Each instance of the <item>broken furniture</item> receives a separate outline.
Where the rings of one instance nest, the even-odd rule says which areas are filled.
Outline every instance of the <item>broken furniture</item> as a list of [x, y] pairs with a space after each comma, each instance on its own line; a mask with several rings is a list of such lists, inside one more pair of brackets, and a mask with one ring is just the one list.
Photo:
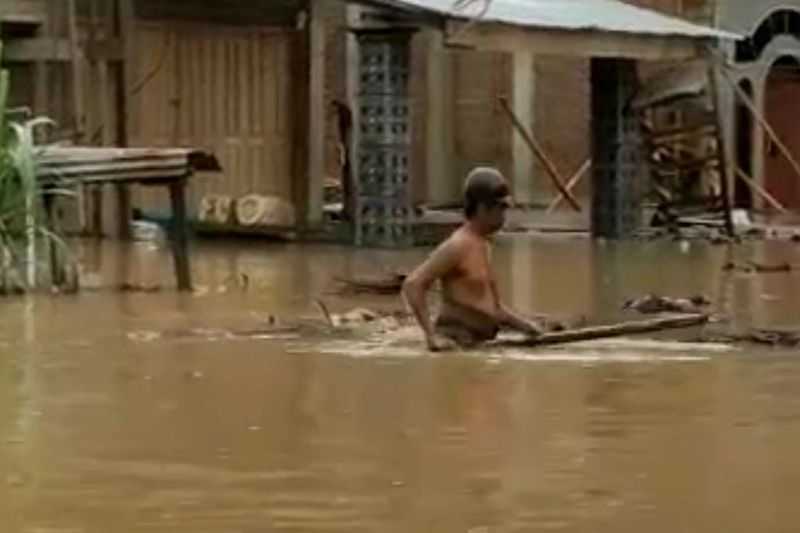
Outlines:
[[641, 88], [632, 103], [632, 108], [638, 115], [651, 174], [651, 190], [656, 199], [659, 212], [667, 219], [676, 220], [678, 216], [709, 212], [722, 213], [728, 234], [733, 235], [731, 200], [728, 190], [730, 179], [719, 111], [716, 83], [717, 75], [712, 62], [705, 60], [695, 60], [660, 72]]
[[[113, 185], [117, 188], [119, 205], [119, 233], [124, 238], [130, 238], [130, 225], [131, 205], [130, 186], [163, 187], [169, 191], [172, 213], [170, 234], [178, 290], [192, 290], [188, 240], [189, 236], [185, 191], [187, 183], [196, 171], [220, 171], [221, 167], [214, 155], [193, 149], [61, 147], [46, 147], [39, 155], [38, 175], [45, 190], [49, 187], [68, 187]], [[57, 250], [51, 248], [53, 283], [63, 282], [63, 266], [59, 260]], [[45, 201], [50, 223], [55, 226], [57, 222], [54, 211], [54, 203], [51, 199]], [[96, 231], [101, 224], [101, 209], [96, 205], [94, 214]]]

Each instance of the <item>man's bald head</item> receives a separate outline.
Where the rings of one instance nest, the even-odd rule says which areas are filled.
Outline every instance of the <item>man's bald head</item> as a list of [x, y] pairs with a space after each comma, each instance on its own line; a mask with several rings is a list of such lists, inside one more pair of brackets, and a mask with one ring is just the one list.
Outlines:
[[467, 218], [471, 218], [477, 212], [479, 204], [491, 207], [507, 199], [511, 195], [507, 181], [500, 171], [491, 167], [477, 167], [470, 172], [465, 180], [464, 191], [464, 210]]

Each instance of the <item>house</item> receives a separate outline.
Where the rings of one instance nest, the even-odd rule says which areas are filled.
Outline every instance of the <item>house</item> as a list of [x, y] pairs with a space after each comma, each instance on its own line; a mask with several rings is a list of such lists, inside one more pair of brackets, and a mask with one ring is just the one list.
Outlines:
[[[737, 92], [727, 87], [724, 96], [728, 114], [732, 119], [727, 126], [729, 142], [734, 148], [734, 158], [739, 168], [758, 183], [787, 208], [800, 208], [800, 174], [766, 131], [766, 123], [795, 158], [800, 158], [800, 130], [796, 118], [800, 112], [800, 7], [799, 0], [766, 0], [755, 2], [744, 0], [732, 0], [714, 4], [717, 23], [747, 37], [738, 43], [728, 43], [725, 49], [727, 61], [732, 65], [731, 79], [739, 88]], [[754, 196], [740, 177], [735, 185], [735, 202], [742, 207], [764, 207], [764, 202]], [[755, 105], [755, 115], [745, 102], [744, 96], [749, 96]]]
[[[253, 193], [278, 197], [295, 204], [298, 224], [315, 228], [322, 222], [325, 177], [341, 175], [334, 99], [355, 106], [354, 67], [358, 60], [352, 31], [367, 4], [419, 29], [410, 36], [410, 104], [409, 191], [414, 204], [445, 205], [459, 202], [461, 180], [470, 166], [493, 163], [510, 176], [518, 202], [537, 205], [550, 201], [557, 194], [543, 167], [516, 134], [498, 99], [505, 98], [524, 125], [531, 129], [558, 170], [569, 177], [590, 158], [592, 149], [592, 58], [672, 60], [697, 54], [696, 44], [726, 35], [640, 10], [641, 19], [624, 26], [571, 27], [563, 22], [541, 29], [508, 19], [479, 29], [464, 27], [462, 18], [448, 16], [446, 1], [238, 0], [13, 0], [0, 6], [0, 30], [9, 50], [5, 59], [12, 69], [14, 101], [57, 119], [61, 127], [54, 137], [85, 144], [117, 144], [157, 146], [194, 146], [214, 151], [224, 168], [224, 177], [193, 180], [188, 208], [196, 217], [206, 196], [217, 193], [236, 198]], [[648, 7], [697, 19], [708, 16], [707, 4], [693, 0], [639, 0]], [[612, 23], [615, 14], [631, 15], [618, 1], [602, 0], [591, 4]], [[167, 199], [136, 191], [132, 203], [144, 210], [158, 211]], [[592, 179], [584, 179], [577, 196], [590, 197]], [[104, 201], [104, 208], [112, 220], [117, 202]], [[559, 38], [573, 48], [558, 47]], [[122, 193], [118, 205], [128, 206]], [[463, 29], [458, 42], [451, 37]]]
[[[251, 194], [270, 195], [298, 205], [301, 219], [307, 218], [301, 208], [308, 204], [308, 147], [310, 23], [309, 3], [301, 0], [69, 0], [53, 2], [42, 0], [13, 0], [0, 6], [0, 34], [7, 45], [4, 59], [12, 74], [12, 104], [30, 107], [35, 114], [50, 116], [59, 124], [50, 139], [91, 145], [170, 146], [191, 146], [215, 152], [225, 171], [223, 178], [201, 176], [191, 182], [189, 212], [196, 216], [205, 195], [223, 194], [233, 198]], [[133, 191], [133, 205], [156, 213], [167, 206], [168, 198], [142, 191]], [[103, 208], [110, 223], [116, 216], [116, 201], [103, 201]], [[323, 117], [319, 124], [331, 123]]]

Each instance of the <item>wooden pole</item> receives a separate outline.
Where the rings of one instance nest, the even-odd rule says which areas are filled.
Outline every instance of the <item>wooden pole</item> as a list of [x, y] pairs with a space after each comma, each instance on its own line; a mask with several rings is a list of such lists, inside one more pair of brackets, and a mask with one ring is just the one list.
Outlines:
[[665, 330], [689, 328], [702, 325], [708, 322], [710, 316], [703, 314], [683, 314], [618, 324], [588, 327], [578, 329], [544, 334], [538, 338], [519, 341], [501, 341], [497, 343], [504, 346], [527, 347], [534, 347], [546, 345], [562, 344], [583, 341], [656, 332]]
[[188, 225], [185, 193], [186, 179], [182, 178], [169, 184], [169, 188], [172, 211], [172, 248], [178, 289], [182, 291], [192, 291], [191, 274], [188, 241]]
[[735, 82], [727, 73], [723, 71], [723, 75], [727, 81], [731, 84], [734, 89], [736, 94], [742, 101], [773, 141], [781, 152], [787, 159], [798, 177], [800, 177], [800, 164], [780, 138], [756, 106], [752, 100], [742, 88], [738, 86]]
[[324, 3], [319, 0], [309, 2], [308, 33], [309, 59], [309, 92], [306, 104], [309, 108], [308, 125], [306, 133], [309, 137], [307, 175], [303, 178], [308, 180], [305, 216], [305, 224], [310, 227], [319, 226], [323, 221], [323, 200], [325, 167], [325, 105], [326, 23], [323, 10]]
[[724, 213], [725, 227], [726, 231], [730, 237], [734, 236], [735, 232], [732, 215], [731, 196], [729, 191], [731, 174], [728, 159], [727, 148], [723, 131], [723, 118], [719, 103], [719, 99], [717, 79], [717, 69], [713, 60], [710, 60], [708, 69], [709, 83], [709, 90], [717, 124], [717, 148], [719, 160], [720, 184]]
[[736, 172], [740, 179], [742, 179], [751, 189], [753, 191], [759, 195], [774, 208], [780, 212], [785, 213], [787, 212], [786, 208], [765, 189], [749, 176], [740, 168], [736, 167]]
[[[573, 176], [566, 185], [566, 189], [570, 191], [581, 181], [591, 166], [592, 158], [588, 158]], [[557, 208], [564, 199], [564, 195], [560, 194], [551, 202], [545, 213], [549, 214]]]
[[516, 116], [505, 98], [500, 98], [501, 105], [504, 110], [511, 120], [515, 128], [532, 151], [542, 163], [556, 188], [558, 189], [575, 211], [581, 212], [581, 207], [579, 203], [569, 190], [564, 187], [562, 180], [555, 166], [525, 127]]
[[74, 128], [74, 139], [77, 145], [83, 140], [85, 113], [84, 104], [83, 69], [82, 52], [80, 48], [78, 29], [76, 5], [76, 0], [67, 0], [69, 37], [71, 60], [71, 71], [73, 96]]
[[[84, 124], [85, 116], [84, 103], [83, 68], [82, 53], [80, 47], [78, 30], [76, 0], [67, 0], [66, 4], [71, 61], [70, 62], [71, 69], [72, 101], [74, 118], [73, 123], [74, 130], [73, 137], [74, 144], [81, 144], [84, 137]], [[79, 224], [81, 233], [86, 233], [88, 229], [87, 212], [88, 199], [84, 185], [78, 183], [77, 190], [77, 203]]]

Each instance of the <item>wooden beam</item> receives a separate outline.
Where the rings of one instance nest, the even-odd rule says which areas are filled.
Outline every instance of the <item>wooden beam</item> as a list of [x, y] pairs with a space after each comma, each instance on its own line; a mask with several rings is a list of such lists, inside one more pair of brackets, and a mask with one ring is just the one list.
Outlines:
[[577, 212], [581, 212], [581, 208], [579, 203], [575, 197], [565, 188], [559, 173], [552, 162], [525, 127], [516, 116], [505, 98], [500, 98], [500, 102], [503, 109], [509, 117], [515, 128], [522, 137], [532, 152], [540, 159], [557, 190], [566, 198], [568, 202]]
[[298, 224], [304, 226], [309, 218], [308, 214], [309, 184], [310, 143], [311, 137], [308, 130], [310, 122], [310, 111], [309, 107], [310, 97], [309, 67], [310, 61], [309, 31], [307, 25], [303, 28], [299, 28], [291, 34], [290, 49], [291, 58], [290, 63], [290, 70], [291, 90], [289, 103], [293, 120], [291, 151], [292, 163], [291, 169], [292, 175], [292, 200], [295, 206]]
[[540, 29], [516, 27], [494, 23], [483, 23], [472, 27], [466, 31], [462, 31], [466, 23], [459, 21], [448, 21], [446, 25], [447, 35], [456, 36], [454, 40], [449, 40], [448, 44], [461, 47], [510, 52], [523, 51], [537, 55], [545, 55], [618, 58], [644, 60], [681, 60], [698, 57], [703, 41], [684, 37], [625, 34], [592, 30], [578, 30]]
[[[570, 179], [566, 185], [566, 189], [571, 192], [574, 187], [579, 183], [591, 167], [592, 158], [587, 158], [586, 160]], [[564, 199], [564, 195], [560, 193], [551, 203], [546, 210], [546, 214], [552, 213], [560, 204]]]
[[80, 46], [78, 28], [76, 0], [67, 0], [68, 22], [71, 63], [71, 73], [72, 99], [74, 120], [75, 140], [76, 144], [80, 144], [83, 139], [85, 131], [85, 122], [86, 116], [84, 102], [84, 86], [83, 82], [84, 68], [84, 61], [83, 52]]
[[661, 317], [657, 318], [602, 326], [596, 326], [558, 332], [546, 333], [536, 338], [520, 341], [500, 341], [496, 343], [505, 346], [532, 347], [576, 342], [657, 332], [672, 329], [680, 329], [701, 326], [708, 322], [710, 316], [703, 314], [688, 314], [682, 315]]
[[[38, 61], [61, 62], [70, 62], [72, 58], [71, 40], [63, 38], [50, 38], [40, 37], [34, 38], [13, 39], [7, 42], [4, 61], [13, 62], [34, 62]], [[118, 39], [99, 40], [92, 46], [87, 46], [84, 51], [87, 58], [108, 61], [121, 61], [123, 57], [122, 42]]]
[[756, 181], [746, 174], [741, 168], [737, 167], [736, 169], [736, 173], [740, 179], [746, 183], [751, 189], [754, 192], [760, 196], [775, 209], [781, 213], [785, 213], [787, 212], [786, 208], [765, 189], [759, 185]]
[[179, 179], [170, 184], [169, 188], [172, 211], [172, 248], [178, 289], [182, 291], [191, 291], [192, 287], [188, 240], [189, 236], [185, 193], [186, 179]]
[[791, 165], [798, 178], [800, 178], [800, 164], [766, 119], [762, 113], [753, 102], [751, 98], [730, 76], [723, 67], [720, 69], [725, 78], [730, 84], [739, 98], [751, 112], [753, 116], [762, 127]]
[[722, 133], [722, 126], [724, 122], [723, 111], [720, 106], [720, 102], [717, 78], [719, 70], [715, 64], [712, 58], [709, 62], [708, 72], [709, 80], [709, 90], [718, 126], [717, 130], [717, 148], [719, 160], [720, 174], [720, 185], [725, 221], [726, 232], [732, 237], [735, 235], [732, 212], [732, 201], [730, 189], [732, 182], [732, 168], [729, 163], [728, 149], [725, 137]]
[[325, 96], [326, 31], [323, 9], [324, 0], [316, 0], [309, 3], [309, 67], [310, 71], [309, 80], [309, 117], [307, 133], [309, 137], [308, 164], [307, 172], [308, 190], [306, 224], [311, 227], [320, 225], [323, 220], [325, 161], [325, 117], [326, 113]]

